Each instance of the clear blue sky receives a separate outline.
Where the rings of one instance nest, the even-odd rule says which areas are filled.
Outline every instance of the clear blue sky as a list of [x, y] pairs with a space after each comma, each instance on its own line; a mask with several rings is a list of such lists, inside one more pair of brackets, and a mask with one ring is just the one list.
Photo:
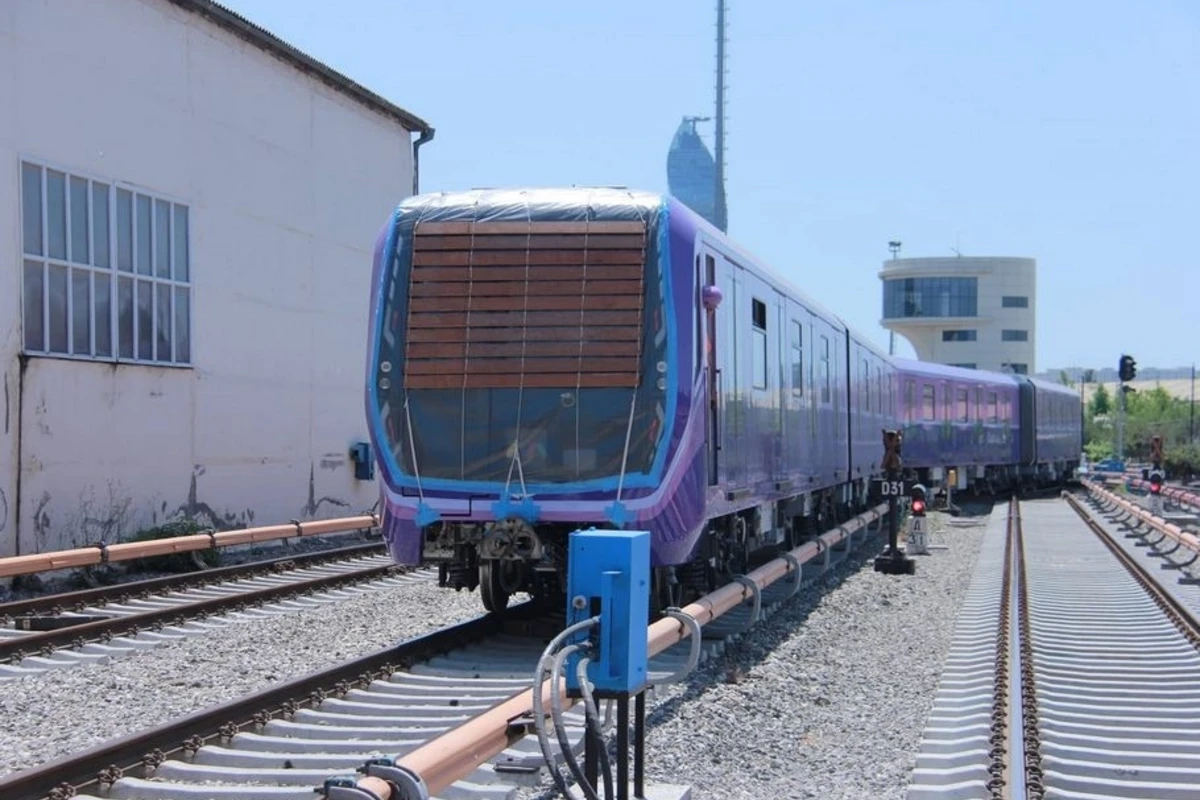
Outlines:
[[[1131, 352], [1142, 366], [1182, 366], [1200, 358], [1193, 313], [1200, 298], [1200, 4], [1189, 0], [820, 0], [729, 0], [728, 157], [729, 234], [884, 346], [878, 276], [889, 238], [903, 240], [903, 256], [1010, 255], [1038, 260], [1037, 369], [1074, 365], [1115, 368], [1120, 352]], [[653, 191], [666, 191], [665, 154], [682, 115], [713, 113], [715, 0], [608, 0], [588, 3], [541, 0], [221, 0], [236, 11], [435, 125], [436, 139], [421, 150], [423, 191], [502, 185], [621, 184]]]

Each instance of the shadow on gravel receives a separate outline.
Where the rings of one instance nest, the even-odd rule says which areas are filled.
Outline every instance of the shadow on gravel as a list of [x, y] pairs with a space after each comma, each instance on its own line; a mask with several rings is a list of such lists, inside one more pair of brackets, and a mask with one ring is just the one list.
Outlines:
[[[780, 644], [802, 626], [824, 598], [842, 585], [848, 577], [871, 567], [874, 557], [885, 550], [887, 542], [886, 531], [868, 542], [806, 586], [795, 596], [786, 601], [770, 616], [731, 644], [719, 655], [708, 660], [677, 686], [684, 689], [671, 697], [662, 697], [647, 710], [647, 725], [653, 727], [672, 719], [681, 707], [696, 700], [721, 684], [740, 683], [743, 675], [771, 655]], [[663, 687], [668, 692], [672, 687]]]

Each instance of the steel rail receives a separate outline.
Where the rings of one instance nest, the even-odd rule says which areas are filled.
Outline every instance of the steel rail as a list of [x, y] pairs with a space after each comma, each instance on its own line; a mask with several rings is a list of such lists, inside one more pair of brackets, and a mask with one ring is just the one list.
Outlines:
[[342, 694], [378, 678], [385, 679], [394, 671], [499, 632], [507, 620], [529, 618], [535, 611], [532, 602], [508, 608], [508, 619], [492, 613], [375, 652], [361, 658], [190, 715], [163, 726], [107, 742], [79, 754], [69, 756], [0, 779], [0, 796], [6, 800], [62, 800], [86, 789], [103, 793], [101, 786], [115, 782], [127, 772], [142, 769], [151, 771], [169, 757], [194, 752], [211, 740], [229, 740], [243, 728], [258, 729], [272, 719], [287, 716], [300, 708], [315, 706], [327, 697]]
[[327, 575], [274, 586], [131, 614], [0, 640], [0, 660], [8, 659], [15, 663], [27, 656], [42, 653], [48, 654], [57, 648], [82, 646], [87, 643], [107, 641], [115, 636], [151, 629], [156, 630], [166, 625], [180, 624], [188, 619], [233, 609], [238, 610], [281, 599], [382, 577], [400, 570], [396, 565], [390, 563], [331, 575]]
[[1171, 539], [1181, 546], [1200, 554], [1200, 538], [1176, 525], [1156, 516], [1144, 508], [1120, 497], [1114, 493], [1092, 482], [1084, 480], [1083, 484], [1088, 491], [1111, 505], [1120, 509], [1138, 518], [1143, 522]]
[[370, 555], [382, 552], [384, 546], [378, 542], [289, 555], [234, 565], [121, 583], [97, 588], [45, 595], [38, 597], [0, 603], [0, 622], [20, 615], [39, 614], [60, 614], [66, 611], [80, 611], [87, 607], [109, 602], [123, 603], [133, 599], [145, 599], [153, 594], [165, 591], [186, 591], [233, 578], [251, 577], [363, 555]]
[[1178, 600], [1157, 582], [1146, 568], [1129, 555], [1082, 505], [1072, 494], [1065, 494], [1067, 501], [1081, 518], [1149, 596], [1188, 641], [1200, 651], [1200, 621]]
[[[468, 721], [395, 760], [395, 766], [422, 782], [429, 797], [433, 797], [530, 733], [533, 710], [533, 689], [515, 695]], [[881, 504], [849, 521], [790, 551], [789, 556], [775, 558], [744, 576], [749, 580], [731, 582], [683, 608], [683, 613], [690, 615], [702, 626], [718, 618], [769, 586], [885, 515], [889, 505]], [[690, 636], [688, 626], [667, 616], [650, 625], [647, 632], [648, 657], [652, 657]], [[371, 776], [357, 780], [358, 787], [372, 792], [381, 800], [409, 800], [396, 785]], [[543, 685], [543, 708], [549, 708], [552, 695], [557, 691], [565, 709], [577, 702], [566, 696], [566, 681], [561, 679], [556, 687], [548, 681]]]
[[29, 555], [0, 558], [0, 578], [88, 566], [155, 556], [167, 555], [283, 539], [331, 534], [378, 527], [379, 521], [377, 515], [371, 514], [337, 519], [302, 521], [294, 520], [289, 523], [221, 532], [208, 532], [161, 539], [113, 544], [99, 543], [84, 547]]

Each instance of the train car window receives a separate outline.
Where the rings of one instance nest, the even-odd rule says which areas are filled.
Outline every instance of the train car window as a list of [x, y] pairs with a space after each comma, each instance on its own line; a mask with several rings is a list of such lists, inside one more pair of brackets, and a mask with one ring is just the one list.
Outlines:
[[768, 351], [766, 330], [767, 322], [766, 303], [752, 297], [752, 344], [754, 351], [752, 357], [752, 382], [753, 388], [761, 390], [767, 388], [767, 377], [768, 373], [767, 362]]
[[926, 420], [936, 420], [936, 407], [935, 386], [927, 384], [922, 387], [923, 418]]
[[989, 392], [988, 398], [990, 409], [989, 422], [994, 423], [999, 421], [998, 399], [996, 392]]
[[875, 409], [878, 413], [883, 414], [883, 367], [875, 367]]
[[828, 337], [821, 335], [822, 345], [822, 353], [820, 363], [821, 383], [821, 402], [827, 404], [831, 402], [832, 392], [831, 393], [830, 356], [830, 343]]
[[982, 388], [976, 387], [974, 392], [975, 398], [975, 411], [974, 418], [978, 421], [984, 421], [983, 396]]
[[862, 411], [869, 412], [871, 407], [870, 400], [869, 373], [869, 366], [865, 358], [861, 362], [859, 394], [860, 398], [859, 405]]
[[791, 356], [792, 376], [792, 395], [798, 397], [803, 396], [803, 387], [804, 383], [803, 376], [803, 346], [802, 325], [793, 319], [792, 326]]
[[959, 422], [969, 422], [969, 401], [968, 403], [969, 394], [967, 388], [958, 388], [956, 391], [956, 398], [957, 414]]
[[905, 412], [905, 419], [910, 422], [915, 420], [915, 381], [908, 379], [905, 383], [905, 396], [904, 400]]
[[942, 383], [943, 414], [942, 419], [948, 422], [954, 420], [953, 411], [953, 403], [951, 393], [948, 384]]

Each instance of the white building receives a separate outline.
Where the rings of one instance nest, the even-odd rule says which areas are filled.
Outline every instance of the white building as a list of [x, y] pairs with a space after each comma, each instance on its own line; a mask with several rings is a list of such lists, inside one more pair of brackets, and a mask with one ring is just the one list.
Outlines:
[[377, 502], [376, 478], [356, 479], [350, 446], [367, 440], [363, 396], [371, 257], [377, 236], [391, 209], [414, 189], [416, 147], [433, 135], [428, 125], [209, 0], [5, 0], [0, 6], [0, 456], [0, 557], [122, 538], [139, 529], [186, 516], [223, 527], [360, 513]]
[[1034, 259], [999, 257], [947, 257], [943, 258], [908, 258], [885, 261], [879, 276], [883, 282], [883, 327], [907, 338], [920, 360], [991, 371], [1033, 374], [1035, 370], [1036, 263]]

